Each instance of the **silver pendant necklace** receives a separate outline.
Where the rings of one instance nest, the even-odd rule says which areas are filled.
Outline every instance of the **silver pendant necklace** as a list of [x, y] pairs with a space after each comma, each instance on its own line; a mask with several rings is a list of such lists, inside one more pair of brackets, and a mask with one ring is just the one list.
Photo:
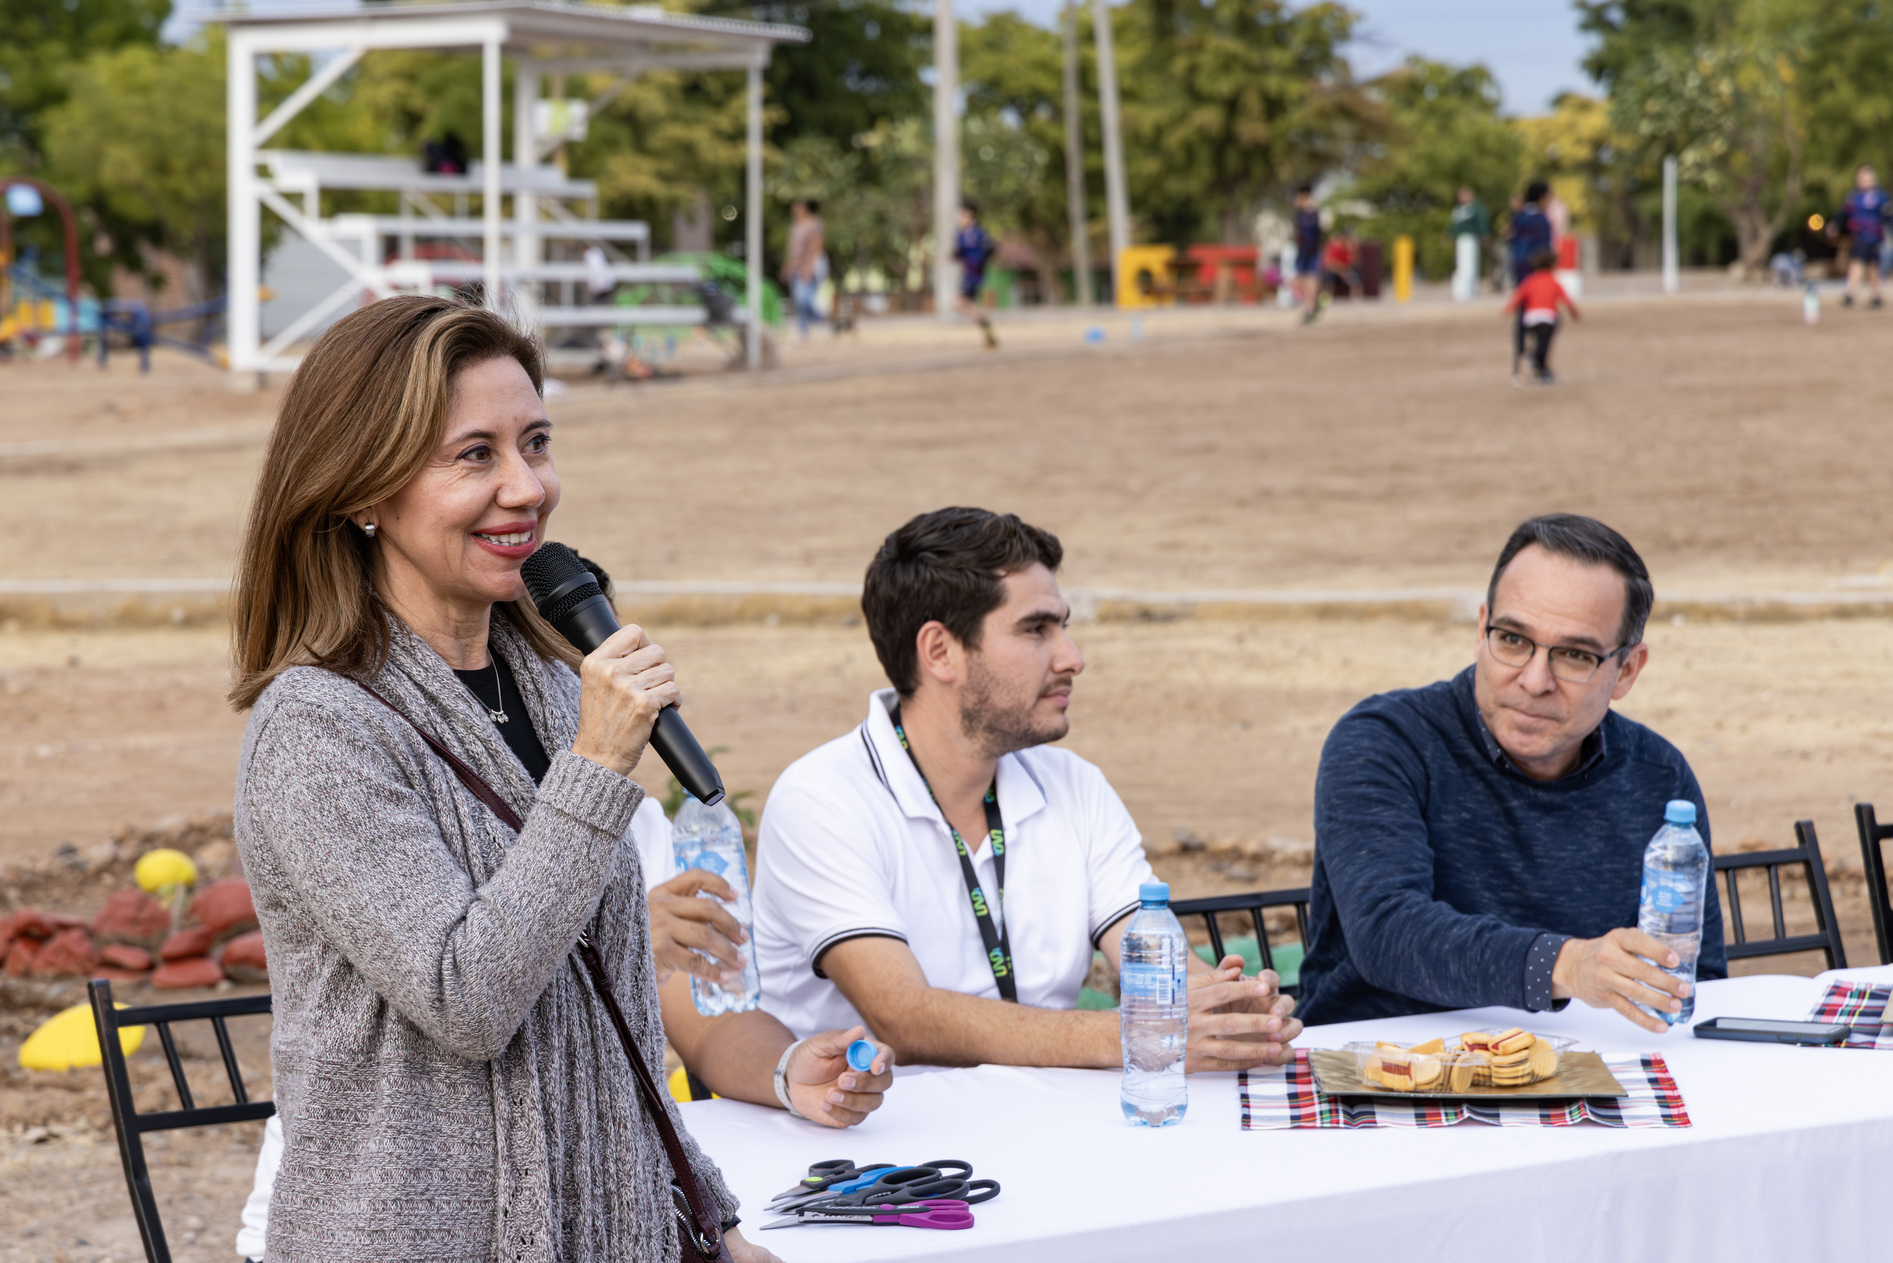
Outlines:
[[495, 724], [504, 724], [508, 723], [508, 717], [504, 709], [504, 699], [497, 654], [493, 653], [493, 662], [495, 676], [496, 700], [499, 704], [497, 708], [486, 706], [483, 698], [476, 697], [487, 710], [490, 717]]

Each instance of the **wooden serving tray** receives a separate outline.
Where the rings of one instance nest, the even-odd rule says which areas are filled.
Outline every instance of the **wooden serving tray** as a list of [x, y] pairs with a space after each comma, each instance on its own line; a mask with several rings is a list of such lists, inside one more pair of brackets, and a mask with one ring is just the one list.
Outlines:
[[1488, 1099], [1521, 1101], [1583, 1097], [1621, 1097], [1628, 1094], [1594, 1051], [1563, 1053], [1557, 1074], [1522, 1087], [1472, 1087], [1463, 1092], [1441, 1091], [1397, 1091], [1360, 1078], [1355, 1054], [1336, 1050], [1311, 1050], [1308, 1057], [1318, 1090], [1333, 1096], [1387, 1097], [1415, 1101]]

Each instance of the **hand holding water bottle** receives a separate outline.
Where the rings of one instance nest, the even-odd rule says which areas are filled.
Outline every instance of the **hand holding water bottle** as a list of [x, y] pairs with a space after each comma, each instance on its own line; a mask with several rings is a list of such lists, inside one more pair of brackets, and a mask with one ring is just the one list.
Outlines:
[[682, 971], [728, 989], [741, 988], [743, 967], [739, 948], [749, 937], [726, 906], [735, 903], [736, 895], [725, 880], [702, 869], [692, 868], [651, 889], [648, 897], [651, 938], [658, 985], [665, 983], [673, 972]]
[[1678, 955], [1638, 928], [1617, 928], [1598, 938], [1569, 940], [1561, 948], [1553, 969], [1552, 994], [1554, 999], [1576, 998], [1593, 1007], [1614, 1009], [1642, 1028], [1661, 1034], [1669, 1029], [1668, 1024], [1639, 1005], [1646, 1004], [1679, 1014], [1683, 1000], [1694, 988], [1665, 971], [1681, 965]]
[[1709, 860], [1707, 849], [1696, 829], [1697, 808], [1692, 801], [1678, 799], [1666, 804], [1664, 823], [1646, 848], [1638, 927], [1613, 930], [1598, 939], [1568, 941], [1561, 948], [1553, 968], [1552, 997], [1578, 997], [1594, 1007], [1612, 1007], [1643, 1028], [1659, 1034], [1691, 1019], [1696, 968], [1703, 925]]
[[[699, 880], [697, 901], [716, 911], [698, 917], [727, 943], [746, 941], [753, 920], [745, 848], [741, 825], [725, 801], [710, 807], [687, 795], [672, 822], [672, 839], [677, 865], [687, 878], [693, 871], [715, 879], [713, 884]], [[755, 954], [753, 950], [736, 952], [736, 960], [722, 953], [712, 962], [715, 967], [707, 971], [691, 968], [691, 991], [696, 1010], [707, 1016], [755, 1009], [760, 1002], [761, 984]], [[732, 923], [740, 937], [732, 937], [720, 923], [717, 912]], [[691, 917], [674, 908], [684, 920]]]

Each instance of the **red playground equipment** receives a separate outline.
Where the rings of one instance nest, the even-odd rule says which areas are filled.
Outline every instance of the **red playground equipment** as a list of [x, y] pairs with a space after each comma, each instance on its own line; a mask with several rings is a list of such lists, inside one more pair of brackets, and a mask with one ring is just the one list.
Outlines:
[[79, 334], [80, 290], [80, 263], [76, 217], [70, 203], [50, 185], [29, 176], [0, 176], [0, 322], [4, 322], [14, 313], [8, 273], [13, 263], [12, 215], [8, 207], [14, 187], [27, 187], [36, 191], [40, 199], [51, 204], [60, 216], [63, 226], [68, 320], [71, 326], [66, 338], [66, 351], [70, 363], [79, 364], [82, 339]]

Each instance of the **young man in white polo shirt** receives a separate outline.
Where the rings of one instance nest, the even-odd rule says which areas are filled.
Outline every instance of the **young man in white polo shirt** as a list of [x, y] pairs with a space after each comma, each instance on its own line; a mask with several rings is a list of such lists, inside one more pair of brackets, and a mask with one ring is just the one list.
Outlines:
[[[1072, 683], [1085, 664], [1065, 628], [1070, 613], [1053, 575], [1063, 556], [1056, 538], [1009, 515], [953, 507], [917, 517], [887, 538], [868, 570], [862, 602], [869, 633], [894, 688], [873, 694], [865, 723], [792, 764], [773, 787], [761, 824], [754, 925], [765, 1007], [797, 1034], [863, 1023], [905, 1063], [1111, 1067], [1121, 1064], [1117, 1015], [1073, 1008], [1097, 946], [1116, 969], [1122, 931], [1151, 872], [1130, 814], [1095, 765], [1046, 744], [1065, 736]], [[1272, 972], [1242, 980], [1238, 957], [1214, 969], [1192, 958], [1188, 1070], [1228, 1070], [1286, 1061], [1300, 1027]]]

